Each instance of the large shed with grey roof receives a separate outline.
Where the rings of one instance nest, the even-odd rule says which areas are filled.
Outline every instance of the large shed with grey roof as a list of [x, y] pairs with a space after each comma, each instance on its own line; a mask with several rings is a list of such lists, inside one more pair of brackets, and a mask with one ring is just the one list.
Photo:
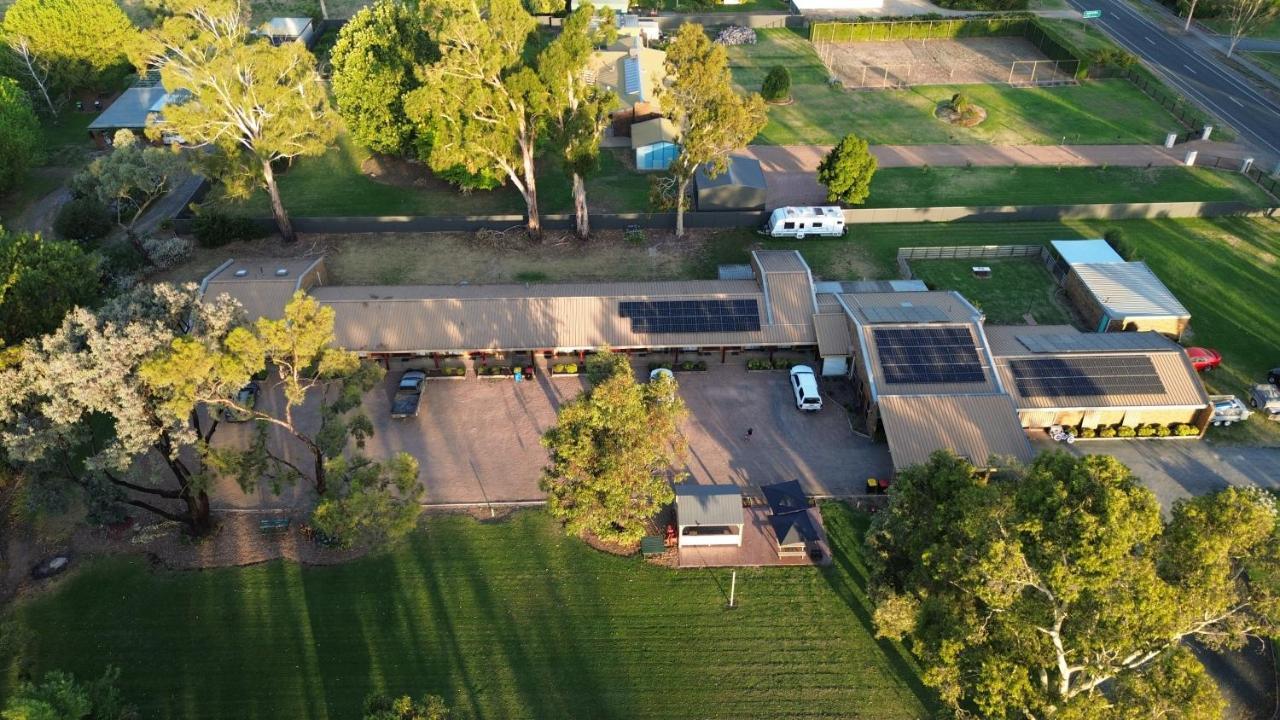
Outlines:
[[1104, 240], [1052, 241], [1052, 254], [1057, 262], [1055, 273], [1059, 278], [1068, 297], [1087, 325], [1098, 332], [1133, 331], [1155, 331], [1174, 338], [1180, 338], [1190, 322], [1190, 313], [1144, 262], [1127, 262]]
[[744, 525], [744, 511], [741, 492], [736, 485], [698, 485], [681, 483], [675, 486], [679, 547], [741, 545]]

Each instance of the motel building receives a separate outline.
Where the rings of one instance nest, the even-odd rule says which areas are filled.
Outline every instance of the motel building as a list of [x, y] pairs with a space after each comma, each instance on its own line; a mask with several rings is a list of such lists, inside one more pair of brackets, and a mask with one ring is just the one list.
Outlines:
[[[557, 364], [578, 362], [605, 347], [634, 356], [674, 362], [691, 359], [727, 364], [781, 352], [804, 357], [821, 375], [852, 382], [855, 415], [874, 437], [883, 432], [896, 468], [922, 462], [935, 450], [948, 448], [983, 468], [990, 458], [1027, 461], [1033, 456], [1027, 433], [1056, 425], [1188, 423], [1203, 429], [1211, 418], [1210, 400], [1179, 345], [1157, 331], [1081, 332], [1070, 326], [986, 326], [983, 314], [958, 293], [929, 291], [918, 281], [818, 282], [798, 251], [754, 251], [749, 264], [716, 280], [548, 284], [377, 286], [328, 286], [322, 259], [235, 259], [218, 266], [200, 285], [204, 298], [227, 294], [240, 301], [249, 319], [279, 316], [294, 292], [303, 291], [335, 311], [335, 343], [392, 369], [455, 367], [472, 374], [490, 363], [516, 364], [548, 373]], [[1137, 292], [1151, 285], [1145, 275]]]

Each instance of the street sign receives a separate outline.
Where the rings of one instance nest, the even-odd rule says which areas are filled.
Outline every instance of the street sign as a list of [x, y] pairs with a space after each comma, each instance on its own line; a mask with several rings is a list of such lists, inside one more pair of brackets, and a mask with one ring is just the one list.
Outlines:
[[1083, 10], [1082, 15], [1083, 19], [1095, 19], [1100, 18], [1102, 14], [1102, 10]]

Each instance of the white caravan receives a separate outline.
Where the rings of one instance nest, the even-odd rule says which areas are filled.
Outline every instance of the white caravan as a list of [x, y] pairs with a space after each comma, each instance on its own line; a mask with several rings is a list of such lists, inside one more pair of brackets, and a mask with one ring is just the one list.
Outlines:
[[807, 236], [842, 236], [845, 231], [843, 211], [838, 207], [827, 206], [823, 207], [783, 207], [773, 210], [762, 232], [772, 237], [793, 237], [801, 240]]

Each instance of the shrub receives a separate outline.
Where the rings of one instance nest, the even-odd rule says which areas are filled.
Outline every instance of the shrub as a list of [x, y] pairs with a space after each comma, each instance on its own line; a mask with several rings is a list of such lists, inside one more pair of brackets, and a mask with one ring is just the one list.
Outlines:
[[795, 360], [779, 358], [773, 360], [773, 367], [776, 369], [788, 370], [796, 364]]
[[1110, 426], [1100, 427], [1098, 431], [1098, 437], [1103, 438], [1115, 438], [1117, 433], [1115, 428]]
[[268, 232], [251, 218], [215, 210], [202, 212], [195, 217], [192, 224], [192, 231], [196, 240], [202, 247], [215, 248], [231, 242], [258, 239], [266, 236]]
[[578, 374], [578, 366], [574, 363], [563, 363], [561, 364], [555, 364], [552, 369], [554, 374]]
[[1138, 437], [1154, 437], [1156, 433], [1156, 427], [1149, 425], [1145, 425], [1138, 427], [1136, 433]]
[[1156, 435], [1159, 437], [1168, 437], [1172, 435], [1172, 431], [1170, 427], [1165, 425], [1157, 425], [1156, 428]]
[[1136, 436], [1136, 430], [1132, 427], [1123, 425], [1117, 428], [1117, 435], [1121, 438], [1132, 438]]
[[1091, 439], [1096, 437], [1096, 431], [1092, 428], [1086, 427], [1078, 428], [1077, 437], [1084, 439]]
[[148, 237], [141, 240], [142, 249], [155, 267], [162, 269], [171, 268], [183, 262], [189, 258], [194, 247], [190, 240], [176, 236], [168, 237]]
[[950, 106], [952, 110], [958, 114], [963, 115], [971, 109], [972, 105], [968, 98], [961, 93], [955, 93], [950, 100]]
[[1028, 0], [937, 0], [936, 4], [942, 7], [959, 10], [1005, 11], [1026, 10], [1028, 6]]
[[673, 364], [669, 362], [649, 362], [646, 369], [650, 372], [657, 369], [664, 369], [673, 370]]
[[680, 363], [680, 369], [684, 371], [691, 371], [695, 369], [696, 365], [694, 361], [684, 361]]
[[65, 204], [58, 212], [53, 224], [54, 231], [64, 239], [82, 241], [96, 240], [105, 237], [114, 228], [110, 211], [98, 200], [91, 198], [76, 198]]
[[446, 366], [441, 369], [441, 375], [446, 376], [465, 376], [466, 372], [465, 367], [455, 366]]
[[1199, 435], [1199, 431], [1195, 426], [1184, 423], [1177, 423], [1172, 426], [1172, 431], [1175, 436], [1183, 437]]
[[772, 365], [769, 360], [763, 359], [753, 358], [747, 360], [747, 369], [752, 370], [766, 370], [771, 369]]
[[790, 98], [791, 75], [785, 66], [774, 66], [769, 72], [765, 78], [762, 86], [761, 95], [768, 102], [782, 102]]
[[1104, 238], [1114, 251], [1127, 261], [1133, 261], [1139, 259], [1135, 250], [1131, 244], [1127, 242], [1123, 230], [1116, 228], [1110, 228], [1104, 234]]

